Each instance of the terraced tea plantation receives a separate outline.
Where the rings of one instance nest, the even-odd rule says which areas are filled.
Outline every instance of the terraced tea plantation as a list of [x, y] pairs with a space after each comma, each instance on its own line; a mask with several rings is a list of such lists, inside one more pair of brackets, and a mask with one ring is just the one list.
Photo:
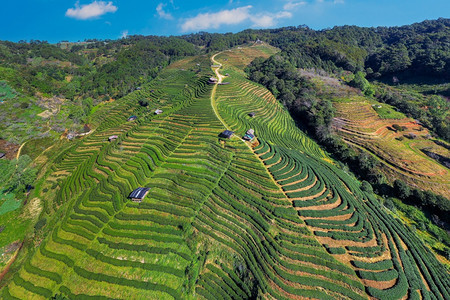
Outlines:
[[[207, 57], [196, 57], [177, 62], [165, 70], [147, 86], [96, 111], [95, 132], [74, 141], [73, 145], [48, 163], [42, 194], [49, 235], [24, 258], [24, 264], [1, 291], [3, 299], [47, 299], [59, 293], [70, 299], [297, 299], [306, 298], [329, 299], [367, 299], [371, 297], [382, 299], [449, 299], [450, 282], [448, 273], [412, 231], [391, 216], [372, 195], [362, 192], [356, 180], [336, 167], [331, 159], [297, 127], [288, 113], [267, 90], [247, 80], [242, 73], [242, 65], [233, 51], [217, 55], [214, 62]], [[217, 71], [226, 76], [224, 85], [206, 83], [213, 74], [210, 64], [225, 64]], [[150, 187], [149, 194], [139, 203], [127, 198], [136, 187]], [[267, 55], [272, 49], [240, 48], [242, 55]], [[246, 143], [241, 138], [248, 129], [255, 129], [256, 139]], [[225, 128], [236, 132], [230, 139], [218, 138]], [[147, 107], [140, 106], [138, 102], [142, 97], [150, 101]], [[111, 135], [118, 135], [116, 140], [107, 142]], [[153, 113], [157, 108], [164, 112], [157, 115]], [[131, 116], [137, 116], [135, 121], [126, 121]]]
[[[430, 190], [447, 197], [450, 186], [450, 174], [448, 166], [433, 158], [433, 154], [438, 154], [444, 157], [450, 157], [450, 151], [444, 147], [439, 142], [432, 138], [427, 129], [412, 119], [401, 116], [397, 119], [390, 118], [384, 119], [376, 112], [388, 106], [387, 104], [371, 104], [367, 101], [352, 101], [348, 102], [340, 103], [333, 103], [337, 116], [333, 121], [333, 125], [338, 134], [350, 145], [364, 150], [375, 156], [381, 163], [383, 172], [390, 178], [400, 178], [412, 185], [424, 189]], [[387, 115], [395, 115], [395, 111]], [[432, 153], [431, 156], [425, 153]]]

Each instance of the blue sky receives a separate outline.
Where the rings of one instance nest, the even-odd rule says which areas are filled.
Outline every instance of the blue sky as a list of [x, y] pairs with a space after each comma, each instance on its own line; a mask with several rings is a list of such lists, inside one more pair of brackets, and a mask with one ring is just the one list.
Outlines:
[[201, 31], [216, 32], [236, 32], [249, 28], [273, 28], [285, 26], [295, 26], [305, 24], [314, 29], [321, 29], [338, 25], [379, 26], [395, 26], [409, 24], [427, 19], [446, 18], [450, 17], [450, 0], [282, 0], [261, 0], [257, 1], [233, 0], [211, 1], [185, 0], [114, 0], [108, 1], [78, 0], [4, 0], [0, 17], [0, 40], [46, 40], [53, 43], [63, 40], [75, 41], [93, 38], [104, 39], [116, 39], [126, 35], [178, 35]]

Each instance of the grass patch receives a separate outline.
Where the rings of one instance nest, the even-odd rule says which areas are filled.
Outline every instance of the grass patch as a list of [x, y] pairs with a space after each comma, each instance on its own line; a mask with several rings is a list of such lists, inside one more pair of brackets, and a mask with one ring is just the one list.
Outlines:
[[398, 111], [397, 111], [391, 106], [387, 104], [382, 104], [377, 102], [372, 104], [372, 108], [376, 111], [380, 118], [385, 119], [403, 119], [407, 117], [402, 113]]
[[417, 233], [421, 238], [425, 244], [432, 248], [435, 252], [441, 255], [445, 255], [448, 252], [450, 252], [450, 237], [445, 230], [436, 225], [430, 220], [430, 216], [426, 215], [423, 211], [416, 207], [412, 205], [405, 204], [400, 199], [392, 198], [394, 204], [397, 210], [396, 213], [402, 220], [405, 223], [409, 226], [415, 229]]
[[6, 81], [0, 81], [0, 103], [9, 99], [13, 99], [14, 98], [17, 96], [17, 92], [9, 86], [7, 85]]
[[45, 150], [54, 144], [55, 140], [51, 137], [45, 137], [43, 138], [39, 138], [30, 140], [26, 142], [21, 151], [21, 155], [25, 155], [26, 154], [30, 156], [33, 160], [38, 156]]
[[19, 201], [15, 200], [14, 194], [10, 193], [6, 194], [4, 194], [0, 196], [0, 204], [1, 202], [0, 211], [0, 215], [2, 215], [15, 210], [19, 208], [21, 205], [21, 201]]
[[31, 219], [26, 219], [21, 216], [21, 212], [20, 208], [10, 212], [2, 215], [0, 215], [0, 226], [4, 227], [3, 231], [0, 234], [0, 247], [6, 246], [15, 241], [19, 240], [23, 240], [23, 239], [30, 224]]

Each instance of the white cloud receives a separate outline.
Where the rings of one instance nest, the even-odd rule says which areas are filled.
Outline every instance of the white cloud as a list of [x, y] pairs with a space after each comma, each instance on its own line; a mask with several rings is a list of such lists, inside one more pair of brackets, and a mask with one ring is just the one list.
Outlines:
[[276, 19], [289, 18], [293, 17], [292, 16], [292, 13], [287, 11], [281, 11], [277, 13], [276, 12], [275, 17]]
[[231, 25], [238, 24], [250, 18], [250, 14], [249, 11], [252, 6], [248, 6], [240, 7], [235, 9], [227, 10], [223, 10], [216, 13], [204, 13], [188, 19], [181, 25], [182, 31], [193, 31], [204, 30], [213, 28], [216, 29], [223, 25]]
[[282, 11], [275, 13], [269, 13], [265, 12], [259, 13], [251, 13], [251, 5], [228, 10], [223, 10], [216, 13], [206, 13], [200, 14], [192, 18], [186, 20], [181, 26], [183, 32], [190, 31], [194, 31], [212, 29], [216, 29], [223, 25], [233, 25], [248, 21], [252, 22], [252, 27], [264, 28], [276, 25], [278, 19], [291, 18], [293, 14], [287, 11]]
[[94, 1], [94, 2], [80, 6], [78, 1], [75, 5], [75, 8], [69, 8], [66, 12], [65, 16], [77, 19], [82, 20], [90, 19], [101, 16], [107, 13], [113, 13], [117, 11], [118, 7], [114, 5], [111, 1], [107, 3], [103, 1]]
[[129, 31], [127, 30], [125, 30], [121, 32], [121, 38], [126, 38], [128, 35]]
[[250, 20], [253, 22], [252, 27], [263, 28], [271, 27], [275, 25], [276, 25], [278, 19], [288, 18], [292, 18], [292, 13], [291, 13], [287, 11], [281, 11], [275, 14], [258, 14], [254, 16], [250, 16]]
[[336, 4], [343, 4], [346, 2], [343, 0], [334, 0], [333, 3]]
[[307, 4], [308, 3], [304, 1], [296, 2], [290, 1], [284, 5], [283, 8], [285, 10], [292, 10], [296, 8], [296, 7], [303, 6]]
[[274, 26], [275, 25], [275, 21], [273, 16], [266, 15], [262, 15], [258, 17], [253, 17], [251, 18], [253, 23], [252, 27], [256, 27], [261, 28]]
[[160, 18], [170, 20], [174, 19], [173, 18], [173, 16], [169, 13], [165, 12], [163, 8], [166, 5], [162, 3], [159, 3], [157, 7], [156, 6], [156, 10]]

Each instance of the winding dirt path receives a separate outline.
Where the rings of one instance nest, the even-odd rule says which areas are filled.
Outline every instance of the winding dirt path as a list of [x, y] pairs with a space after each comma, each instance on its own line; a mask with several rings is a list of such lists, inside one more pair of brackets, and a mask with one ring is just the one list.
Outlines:
[[[219, 81], [215, 84], [211, 94], [211, 105], [216, 116], [227, 130], [231, 130], [230, 128], [222, 118], [218, 112], [217, 108], [216, 99], [215, 97], [218, 84], [222, 82], [224, 76], [219, 73], [219, 70], [222, 66], [222, 64], [215, 60], [215, 57], [224, 51], [214, 54], [211, 58], [212, 63], [220, 67], [214, 68], [214, 71]], [[255, 156], [259, 158], [266, 172], [273, 182], [279, 189], [283, 193], [286, 198], [286, 200], [291, 201], [282, 187], [269, 171], [263, 162], [259, 157], [259, 155], [255, 153], [251, 145], [241, 138], [239, 138], [250, 150]]]
[[23, 147], [26, 143], [28, 141], [24, 141], [26, 142], [22, 143], [17, 152], [16, 159], [18, 159], [20, 155], [21, 151]]
[[215, 57], [219, 54], [223, 52], [221, 52], [214, 54], [211, 58], [213, 64], [220, 66], [216, 68], [214, 68], [214, 71], [218, 79], [218, 83], [215, 84], [211, 93], [211, 105], [216, 116], [227, 130], [231, 130], [230, 129], [225, 122], [221, 117], [217, 110], [217, 105], [215, 99], [216, 92], [218, 84], [222, 82], [223, 78], [223, 77], [219, 72], [219, 70], [222, 65], [222, 64], [216, 61]]

